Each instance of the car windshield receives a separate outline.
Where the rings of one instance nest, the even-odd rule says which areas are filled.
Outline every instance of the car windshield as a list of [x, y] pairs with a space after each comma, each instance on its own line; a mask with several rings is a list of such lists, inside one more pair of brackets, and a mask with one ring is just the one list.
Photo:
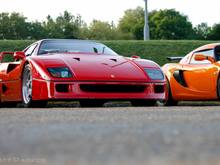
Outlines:
[[77, 40], [46, 40], [41, 43], [38, 53], [38, 55], [43, 55], [53, 53], [85, 53], [98, 54], [117, 55], [115, 52], [103, 44], [94, 42]]

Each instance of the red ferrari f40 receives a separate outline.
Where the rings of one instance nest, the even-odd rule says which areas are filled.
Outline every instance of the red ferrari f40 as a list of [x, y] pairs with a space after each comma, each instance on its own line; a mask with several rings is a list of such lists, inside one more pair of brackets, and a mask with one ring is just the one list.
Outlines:
[[136, 57], [132, 58], [124, 57], [119, 55], [103, 44], [92, 41], [80, 40], [54, 39], [45, 39], [33, 43], [21, 52], [2, 52], [0, 55], [0, 98], [1, 106], [11, 106], [17, 103], [22, 103], [24, 107], [45, 107], [48, 101], [65, 100], [75, 100], [79, 101], [81, 106], [101, 106], [106, 102], [110, 100], [124, 100], [131, 101], [132, 105], [138, 106], [153, 105], [159, 100], [162, 101], [166, 99], [166, 79], [160, 67], [154, 62]]

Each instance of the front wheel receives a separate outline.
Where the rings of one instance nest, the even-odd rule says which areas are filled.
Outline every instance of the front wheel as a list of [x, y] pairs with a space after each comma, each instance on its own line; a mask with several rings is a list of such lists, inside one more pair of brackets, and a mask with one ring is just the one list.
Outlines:
[[24, 107], [45, 107], [47, 105], [47, 101], [36, 101], [32, 100], [32, 73], [30, 65], [29, 64], [25, 66], [22, 77], [22, 98], [23, 102], [22, 103]]

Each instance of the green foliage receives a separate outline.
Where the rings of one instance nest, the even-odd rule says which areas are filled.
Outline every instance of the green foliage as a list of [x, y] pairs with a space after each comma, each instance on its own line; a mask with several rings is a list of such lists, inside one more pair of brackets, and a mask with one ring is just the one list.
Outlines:
[[219, 24], [215, 24], [212, 28], [209, 34], [208, 38], [212, 40], [219, 40], [220, 38], [220, 22]]
[[[149, 13], [149, 17], [150, 35], [152, 39], [191, 39], [195, 38], [194, 33], [191, 22], [189, 22], [187, 16], [181, 14], [173, 9], [168, 9], [170, 10], [165, 10], [153, 11]], [[125, 12], [124, 16], [120, 19], [118, 27], [124, 34], [130, 34], [130, 39], [135, 39], [139, 40], [143, 39], [144, 17], [144, 9], [140, 7], [135, 8], [137, 9], [130, 9], [126, 11]]]
[[143, 58], [155, 61], [156, 62], [161, 65], [166, 64], [164, 63], [170, 62], [165, 58], [172, 56], [184, 56], [188, 53], [196, 48], [205, 44], [211, 43], [210, 41], [206, 41], [188, 40], [161, 40], [141, 41], [137, 41], [131, 40], [133, 41], [103, 41], [105, 42], [102, 42], [110, 47], [118, 53], [128, 57], [133, 55], [137, 55]]
[[46, 37], [46, 33], [47, 34], [45, 29], [40, 22], [36, 21], [37, 22], [30, 22], [32, 23], [28, 22], [27, 24], [28, 34], [26, 39], [41, 39]]
[[33, 40], [0, 40], [0, 52], [5, 51], [21, 51], [29, 45], [35, 41]]
[[14, 60], [14, 58], [12, 54], [5, 54], [2, 60], [1, 61], [2, 63], [7, 62], [13, 62]]
[[202, 23], [198, 25], [194, 28], [195, 36], [195, 38], [199, 40], [204, 40], [208, 39], [211, 31], [211, 28], [206, 24], [208, 23]]
[[191, 39], [192, 37], [193, 32], [192, 25], [188, 20], [187, 16], [185, 16], [181, 14], [173, 9], [166, 9], [164, 10], [154, 11], [150, 13], [149, 17], [150, 31], [150, 32], [152, 39]]
[[0, 13], [0, 39], [22, 39], [27, 37], [28, 33], [26, 19], [27, 18], [18, 13], [12, 12], [14, 13], [8, 14], [10, 13]]
[[124, 16], [120, 19], [118, 28], [123, 32], [123, 33], [128, 34], [131, 36], [131, 39], [136, 39], [138, 40], [143, 39], [143, 35], [144, 21], [144, 9], [142, 7], [138, 7], [135, 9], [130, 9], [125, 11]]
[[76, 16], [76, 17], [67, 11], [64, 11], [63, 16], [62, 14], [55, 19], [55, 20], [49, 15], [48, 14], [46, 22], [43, 23], [43, 26], [46, 32], [46, 38], [61, 38], [70, 39], [79, 38], [79, 33], [80, 29], [83, 24], [83, 22], [81, 18], [81, 16]]
[[[94, 20], [89, 26], [85, 23], [80, 15], [73, 15], [69, 12], [65, 11], [55, 18], [53, 18], [49, 15], [47, 16], [45, 21], [41, 22], [36, 21], [32, 22], [28, 22], [26, 17], [21, 14], [13, 12], [12, 14], [6, 13], [0, 13], [0, 39], [8, 39], [17, 40], [15, 39], [33, 40], [45, 38], [70, 38], [104, 40], [143, 40], [144, 16], [144, 10], [142, 7], [138, 7], [135, 9], [130, 9], [125, 11], [124, 15], [120, 20], [117, 26], [112, 22], [110, 23], [97, 20]], [[209, 27], [206, 23], [202, 23], [193, 28], [191, 22], [189, 22], [187, 16], [184, 15], [172, 9], [165, 10], [153, 11], [149, 13], [149, 19], [150, 31], [151, 39], [175, 39], [173, 40], [182, 39], [211, 40], [220, 40], [220, 24], [216, 24], [212, 27]]]
[[[142, 57], [143, 58], [149, 59], [154, 61], [161, 65], [167, 63], [166, 57], [173, 56], [184, 56], [189, 52], [198, 47], [205, 44], [211, 43], [213, 41], [209, 41], [183, 40], [155, 40], [144, 42], [146, 41], [134, 41], [136, 40], [124, 41], [115, 40], [113, 41], [100, 41], [105, 44], [120, 54], [128, 57], [132, 55], [137, 55]], [[34, 42], [35, 41], [29, 40], [0, 40], [0, 52], [3, 51], [14, 51], [23, 50], [25, 47]]]
[[92, 20], [94, 21], [90, 24], [89, 30], [90, 34], [89, 33], [88, 38], [95, 40], [112, 40], [117, 39], [118, 35], [117, 37], [117, 30], [112, 22], [112, 24], [107, 23], [109, 22], [104, 22], [96, 20]]

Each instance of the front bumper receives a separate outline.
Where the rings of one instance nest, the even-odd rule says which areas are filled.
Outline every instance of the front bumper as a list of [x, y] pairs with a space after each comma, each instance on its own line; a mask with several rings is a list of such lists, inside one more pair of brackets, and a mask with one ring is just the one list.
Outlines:
[[[33, 89], [32, 93], [33, 95], [32, 100], [69, 100], [92, 99], [97, 99], [120, 100], [140, 99], [161, 100], [165, 100], [166, 94], [165, 96], [166, 90], [166, 82], [158, 82], [142, 83], [134, 82], [68, 82], [48, 81], [44, 80], [40, 80], [34, 79], [33, 82]], [[113, 88], [116, 87], [117, 89]]]

